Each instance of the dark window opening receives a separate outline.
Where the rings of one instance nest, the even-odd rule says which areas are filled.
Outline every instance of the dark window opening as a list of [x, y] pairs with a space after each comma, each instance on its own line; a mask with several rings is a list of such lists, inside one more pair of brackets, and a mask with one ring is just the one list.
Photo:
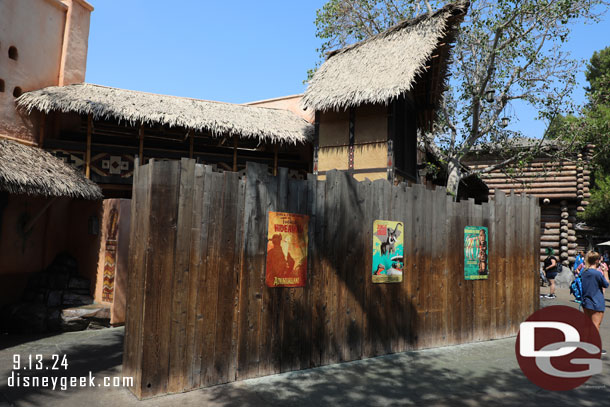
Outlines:
[[4, 80], [0, 79], [0, 92], [4, 92], [5, 90], [5, 84]]
[[17, 98], [17, 97], [21, 96], [23, 92], [21, 88], [17, 86], [17, 87], [14, 88], [13, 92], [13, 96]]
[[393, 123], [390, 127], [391, 132], [390, 136], [393, 140], [394, 144], [394, 158], [395, 168], [401, 173], [415, 180], [417, 175], [417, 128], [416, 115], [414, 110], [405, 99], [406, 98], [402, 97], [393, 102], [392, 111], [392, 119]]
[[18, 58], [18, 52], [16, 47], [15, 46], [11, 46], [8, 50], [8, 55], [10, 59], [17, 60]]

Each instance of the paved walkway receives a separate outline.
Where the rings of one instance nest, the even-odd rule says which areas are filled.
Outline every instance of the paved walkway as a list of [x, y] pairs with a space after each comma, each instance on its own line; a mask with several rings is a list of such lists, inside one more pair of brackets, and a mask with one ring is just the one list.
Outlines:
[[[37, 388], [9, 387], [7, 381], [11, 373], [14, 354], [67, 354], [69, 366], [67, 374], [77, 376], [87, 376], [90, 370], [99, 382], [104, 377], [119, 376], [121, 371], [123, 328], [101, 330], [69, 333], [41, 338], [4, 336], [0, 341], [0, 406], [98, 407], [131, 406], [145, 407], [158, 406], [242, 406], [247, 407], [300, 406], [486, 406], [593, 406], [608, 405], [610, 398], [610, 358], [603, 357], [604, 371], [576, 390], [565, 392], [549, 392], [532, 385], [520, 371], [514, 354], [515, 338], [398, 354], [245, 381], [174, 395], [139, 401], [126, 388], [87, 387], [63, 391]], [[575, 306], [569, 299], [568, 289], [560, 289], [556, 300], [543, 300], [543, 305], [559, 304]], [[606, 319], [601, 338], [610, 350], [610, 319]]]

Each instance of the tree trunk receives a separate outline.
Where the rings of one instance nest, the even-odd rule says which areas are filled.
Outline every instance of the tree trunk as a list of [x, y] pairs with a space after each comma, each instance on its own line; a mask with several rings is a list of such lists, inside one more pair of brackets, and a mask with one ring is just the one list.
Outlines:
[[451, 159], [448, 164], [447, 190], [453, 197], [454, 201], [457, 200], [458, 192], [459, 185], [462, 178], [462, 174], [460, 170], [460, 166], [458, 160], [454, 159]]

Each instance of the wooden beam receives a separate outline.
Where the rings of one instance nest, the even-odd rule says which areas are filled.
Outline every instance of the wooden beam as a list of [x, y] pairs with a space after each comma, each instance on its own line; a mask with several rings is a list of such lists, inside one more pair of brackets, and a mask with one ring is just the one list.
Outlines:
[[92, 116], [93, 115], [89, 114], [87, 120], [87, 127], [86, 150], [86, 157], [85, 162], [86, 160], [85, 174], [86, 178], [90, 178], [91, 155], [91, 144], [93, 124], [92, 121]]
[[40, 115], [39, 132], [39, 145], [42, 149], [43, 145], [44, 147], [45, 130], [46, 114], [42, 111]]
[[237, 136], [233, 136], [233, 172], [237, 172]]
[[273, 175], [276, 176], [277, 176], [278, 168], [278, 155], [279, 145], [280, 144], [276, 143], [274, 145], [274, 160]]
[[139, 161], [140, 165], [144, 165], [144, 129], [142, 123], [141, 125], [140, 123], [138, 133], [139, 131]]
[[189, 158], [192, 159], [194, 154], [194, 135], [192, 131], [189, 131], [188, 135], [189, 137]]

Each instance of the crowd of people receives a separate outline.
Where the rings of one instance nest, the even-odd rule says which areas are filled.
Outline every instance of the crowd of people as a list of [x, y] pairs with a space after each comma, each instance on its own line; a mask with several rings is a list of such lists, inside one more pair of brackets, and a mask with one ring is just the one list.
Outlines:
[[[602, 255], [596, 252], [591, 251], [586, 254], [581, 250], [577, 256], [574, 264], [572, 270], [576, 278], [580, 278], [582, 286], [582, 296], [581, 305], [586, 316], [589, 317], [599, 332], [606, 306], [606, 302], [604, 294], [609, 285], [609, 274], [610, 257], [607, 251]], [[540, 295], [544, 298], [555, 299], [555, 279], [559, 271], [561, 266], [555, 257], [552, 248], [547, 248], [546, 252], [547, 256], [543, 264], [543, 270], [549, 282], [550, 290], [548, 295]], [[601, 353], [606, 354], [605, 349]]]

